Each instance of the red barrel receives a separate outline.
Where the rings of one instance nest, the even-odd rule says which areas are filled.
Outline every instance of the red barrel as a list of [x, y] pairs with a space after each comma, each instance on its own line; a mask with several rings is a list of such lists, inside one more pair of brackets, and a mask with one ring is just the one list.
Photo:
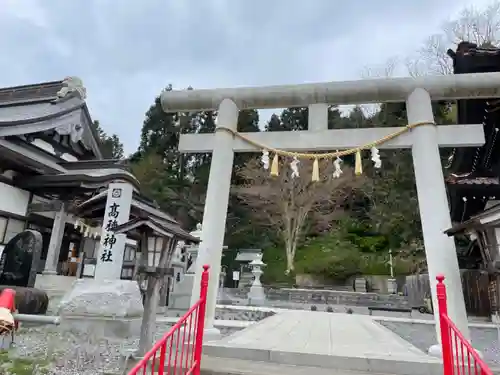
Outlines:
[[15, 290], [9, 288], [5, 288], [0, 294], [0, 308], [4, 308], [9, 309], [11, 313], [15, 312], [15, 297], [16, 293]]
[[13, 330], [18, 328], [18, 324], [15, 321], [12, 314], [14, 313], [15, 309], [15, 298], [16, 292], [11, 289], [4, 289], [0, 294], [0, 335], [8, 334], [13, 332]]

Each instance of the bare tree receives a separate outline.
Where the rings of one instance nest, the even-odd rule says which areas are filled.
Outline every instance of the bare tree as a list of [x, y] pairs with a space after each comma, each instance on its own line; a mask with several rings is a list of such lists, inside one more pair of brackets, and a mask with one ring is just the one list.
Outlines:
[[439, 75], [451, 74], [453, 70], [451, 60], [447, 53], [448, 48], [454, 44], [447, 39], [446, 35], [440, 34], [434, 34], [429, 37], [421, 48], [418, 49], [417, 56], [410, 57], [406, 59], [406, 64], [409, 74], [414, 77], [421, 76], [426, 74]]
[[472, 6], [464, 9], [455, 20], [450, 21], [444, 24], [442, 33], [431, 35], [417, 52], [416, 56], [411, 57], [406, 60], [406, 65], [411, 76], [419, 76], [425, 74], [452, 74], [452, 62], [447, 53], [448, 48], [454, 49], [460, 41], [466, 41], [474, 43], [480, 46], [498, 46], [500, 42], [500, 1], [496, 0], [482, 10]]
[[[368, 79], [385, 78], [394, 77], [400, 65], [400, 59], [397, 57], [391, 57], [382, 64], [364, 67], [361, 73], [361, 77], [364, 79]], [[361, 104], [360, 107], [365, 115], [366, 118], [371, 118], [377, 114], [380, 110], [380, 104], [371, 103], [369, 104]]]
[[274, 177], [270, 176], [269, 170], [264, 169], [259, 160], [253, 159], [236, 172], [247, 182], [242, 186], [234, 187], [234, 191], [241, 200], [252, 209], [253, 218], [276, 229], [283, 241], [285, 246], [287, 264], [285, 273], [287, 274], [294, 270], [294, 259], [298, 243], [302, 236], [308, 218], [316, 224], [326, 229], [332, 225], [333, 220], [343, 212], [342, 207], [355, 189], [362, 184], [363, 177], [355, 177], [351, 168], [344, 167], [341, 176], [337, 178], [333, 178], [334, 167], [331, 161], [319, 162], [320, 180], [313, 183], [311, 179], [313, 161], [301, 160], [299, 168], [299, 177], [293, 177], [290, 165], [291, 159], [281, 158], [279, 176]]
[[371, 65], [373, 66], [363, 68], [361, 75], [363, 79], [384, 78], [389, 77], [393, 77], [399, 65], [400, 61], [399, 57], [391, 57], [382, 64], [378, 65]]

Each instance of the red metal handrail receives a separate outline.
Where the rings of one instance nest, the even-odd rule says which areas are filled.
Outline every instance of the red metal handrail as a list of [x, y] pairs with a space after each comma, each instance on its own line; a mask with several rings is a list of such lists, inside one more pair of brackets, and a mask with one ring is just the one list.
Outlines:
[[202, 351], [204, 326], [209, 275], [209, 265], [204, 265], [201, 279], [200, 298], [187, 312], [144, 356], [127, 375], [156, 375], [154, 374], [163, 375], [167, 369], [167, 374], [180, 375], [200, 375], [200, 368]]
[[440, 323], [441, 340], [444, 375], [494, 375], [489, 368], [469, 342], [458, 329], [448, 315], [447, 308], [446, 286], [444, 284], [444, 276], [439, 274], [436, 278], [438, 283], [436, 287], [437, 293]]

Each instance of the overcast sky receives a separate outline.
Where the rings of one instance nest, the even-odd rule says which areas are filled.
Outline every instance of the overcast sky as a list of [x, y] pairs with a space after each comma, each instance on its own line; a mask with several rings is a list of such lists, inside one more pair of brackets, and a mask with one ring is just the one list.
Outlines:
[[58, 0], [0, 0], [0, 87], [28, 84], [61, 79], [69, 75], [81, 77], [87, 89], [89, 108], [94, 119], [98, 119], [107, 132], [119, 134], [127, 153], [135, 151], [145, 112], [163, 87], [170, 83], [176, 88], [207, 88], [313, 82], [317, 81], [359, 79], [365, 66], [378, 66], [394, 56], [407, 56], [413, 53], [427, 36], [439, 31], [442, 23], [455, 15], [465, 6], [487, 4], [489, 0], [349, 0]]

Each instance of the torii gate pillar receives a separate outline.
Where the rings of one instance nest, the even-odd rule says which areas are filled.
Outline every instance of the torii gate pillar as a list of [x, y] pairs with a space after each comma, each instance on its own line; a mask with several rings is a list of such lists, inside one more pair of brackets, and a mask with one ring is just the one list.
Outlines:
[[[209, 341], [220, 337], [220, 332], [214, 325], [215, 312], [217, 299], [225, 230], [231, 182], [234, 155], [233, 148], [233, 136], [226, 132], [220, 131], [215, 133], [214, 146], [211, 163], [203, 217], [201, 240], [197, 264], [210, 264], [210, 275], [207, 300], [204, 338]], [[239, 109], [231, 99], [225, 99], [219, 104], [216, 126], [222, 126], [236, 131], [239, 113]], [[197, 268], [194, 284], [199, 285], [201, 278], [201, 273]]]
[[[438, 343], [441, 339], [439, 323], [440, 322], [436, 292], [436, 275], [441, 274], [446, 275], [446, 285], [449, 292], [448, 296], [449, 316], [465, 337], [470, 340], [467, 316], [465, 307], [460, 274], [454, 239], [443, 233], [443, 228], [448, 228], [452, 226], [449, 212], [448, 202], [439, 150], [437, 125], [424, 125], [412, 130], [413, 143], [412, 150], [414, 169], [425, 250], [435, 318]], [[434, 123], [430, 94], [422, 88], [417, 88], [409, 96], [406, 102], [408, 123], [427, 122]], [[429, 347], [429, 355], [440, 356], [441, 346], [437, 344]]]

